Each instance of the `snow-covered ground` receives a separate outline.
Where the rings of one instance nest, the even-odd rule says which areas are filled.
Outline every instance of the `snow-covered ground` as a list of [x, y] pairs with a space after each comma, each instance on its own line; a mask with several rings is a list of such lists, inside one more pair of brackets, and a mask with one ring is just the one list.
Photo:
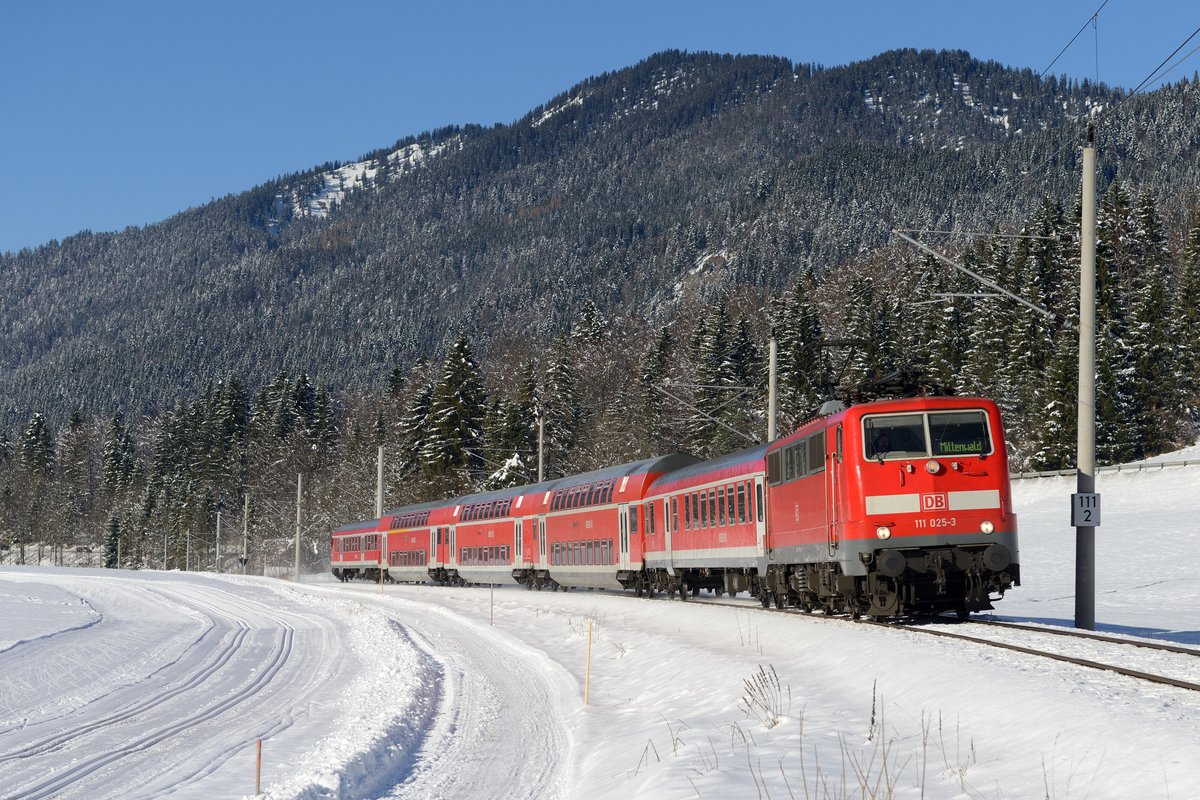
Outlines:
[[[761, 611], [752, 602], [733, 608], [595, 592], [541, 593], [504, 589], [283, 583], [275, 580], [175, 573], [0, 567], [0, 797], [250, 797], [254, 787], [255, 739], [263, 739], [262, 790], [270, 798], [688, 798], [1184, 798], [1200, 796], [1200, 692], [1146, 686], [1133, 679], [902, 631]], [[1194, 574], [1200, 501], [1200, 465], [1099, 476], [1104, 522], [1097, 535], [1096, 622], [1110, 632], [1200, 646], [1200, 590]], [[1071, 477], [1017, 481], [1023, 584], [998, 603], [996, 617], [1070, 627], [1074, 611], [1074, 531], [1068, 527]], [[591, 630], [591, 678], [584, 679]], [[1172, 458], [1197, 458], [1197, 447]]]

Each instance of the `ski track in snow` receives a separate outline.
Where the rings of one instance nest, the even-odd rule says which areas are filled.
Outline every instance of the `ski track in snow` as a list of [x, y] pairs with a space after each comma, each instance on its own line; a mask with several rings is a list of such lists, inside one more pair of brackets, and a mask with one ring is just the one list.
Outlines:
[[[324, 689], [322, 679], [308, 670], [330, 657], [326, 650], [334, 624], [330, 618], [305, 619], [292, 610], [273, 610], [269, 605], [240, 595], [238, 588], [190, 581], [154, 584], [147, 581], [83, 574], [36, 578], [52, 581], [100, 610], [100, 619], [85, 629], [69, 628], [12, 647], [5, 669], [27, 687], [40, 682], [70, 687], [50, 705], [36, 692], [14, 702], [10, 692], [0, 710], [6, 720], [0, 739], [0, 768], [6, 779], [0, 790], [4, 797], [159, 797], [201, 781], [258, 738], [274, 735], [291, 725], [289, 707]], [[297, 652], [297, 627], [306, 630], [301, 652]], [[88, 652], [90, 664], [72, 656], [72, 651]]]
[[[251, 797], [255, 739], [264, 739], [263, 797], [273, 800], [357, 800], [361, 798], [574, 798], [626, 800], [631, 797], [851, 796], [857, 769], [876, 769], [864, 781], [896, 787], [896, 798], [1191, 797], [1200, 783], [1200, 697], [1181, 689], [1151, 687], [1091, 670], [826, 619], [761, 613], [753, 600], [731, 609], [597, 592], [532, 593], [519, 589], [346, 585], [182, 573], [0, 567], [0, 797], [125, 798]], [[1100, 630], [1188, 644], [1200, 642], [1194, 570], [1197, 467], [1101, 477], [1106, 522], [1098, 537], [1097, 613]], [[1071, 478], [1019, 482], [1015, 492], [1022, 533], [1022, 585], [996, 605], [999, 618], [1070, 626], [1075, 533], [1065, 525]], [[748, 680], [778, 673], [773, 724], [747, 700]], [[583, 706], [584, 651], [593, 627], [591, 705]], [[1084, 658], [1101, 646], [1079, 643]]]

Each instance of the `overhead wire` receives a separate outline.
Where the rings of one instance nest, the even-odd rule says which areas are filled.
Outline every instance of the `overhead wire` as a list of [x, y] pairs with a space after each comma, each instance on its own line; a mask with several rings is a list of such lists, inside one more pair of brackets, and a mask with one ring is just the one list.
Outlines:
[[1058, 60], [1066, 53], [1079, 37], [1087, 28], [1090, 23], [1095, 28], [1095, 23], [1100, 12], [1108, 4], [1109, 0], [1104, 0], [1100, 7], [1092, 14], [1080, 29], [1055, 57], [1050, 63], [1039, 75], [1039, 79], [1045, 76]]
[[[1200, 27], [1197, 28], [1139, 83], [1137, 87], [1110, 106], [1101, 109], [1088, 117], [1085, 123], [1089, 126], [1094, 124], [1101, 117], [1109, 118], [1130, 99], [1142, 91], [1145, 87], [1177, 67], [1200, 50], [1200, 46], [1194, 48], [1177, 61], [1169, 66], [1165, 66], [1200, 33]], [[1063, 143], [1035, 165], [1020, 170], [1021, 176], [1006, 187], [1001, 187], [998, 197], [1006, 197], [1025, 184], [1068, 149], [1076, 145], [1078, 135], [1082, 131], [1075, 127], [1075, 135], [1068, 137]], [[1110, 0], [1104, 0], [1067, 44], [1042, 72], [1039, 77], [1043, 77], [1072, 45], [1089, 25], [1095, 26], [1100, 13]]]

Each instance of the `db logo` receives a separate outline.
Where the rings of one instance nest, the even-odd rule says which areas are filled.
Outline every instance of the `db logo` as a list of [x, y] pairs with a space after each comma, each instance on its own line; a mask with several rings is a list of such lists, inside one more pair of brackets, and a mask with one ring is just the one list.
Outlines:
[[944, 511], [948, 509], [947, 495], [944, 493], [930, 493], [921, 495], [921, 503], [922, 511]]

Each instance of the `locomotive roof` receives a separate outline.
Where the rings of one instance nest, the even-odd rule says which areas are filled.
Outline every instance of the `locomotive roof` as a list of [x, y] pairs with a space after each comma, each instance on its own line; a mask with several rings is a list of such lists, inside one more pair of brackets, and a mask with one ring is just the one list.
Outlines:
[[651, 493], [667, 490], [683, 482], [702, 476], [714, 476], [726, 473], [732, 474], [738, 472], [738, 468], [764, 459], [768, 444], [764, 443], [707, 461], [692, 463], [662, 475], [653, 483], [650, 489]]

